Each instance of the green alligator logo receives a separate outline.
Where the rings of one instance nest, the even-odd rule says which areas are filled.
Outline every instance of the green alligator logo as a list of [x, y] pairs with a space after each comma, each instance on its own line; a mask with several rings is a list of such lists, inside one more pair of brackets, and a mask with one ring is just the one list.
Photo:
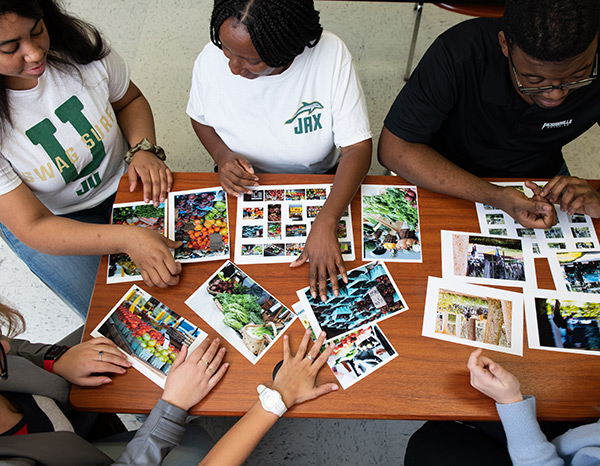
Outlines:
[[299, 109], [296, 111], [292, 118], [285, 122], [286, 125], [293, 123], [296, 118], [301, 114], [307, 112], [310, 116], [315, 110], [324, 108], [321, 103], [317, 101], [309, 102], [303, 102]]

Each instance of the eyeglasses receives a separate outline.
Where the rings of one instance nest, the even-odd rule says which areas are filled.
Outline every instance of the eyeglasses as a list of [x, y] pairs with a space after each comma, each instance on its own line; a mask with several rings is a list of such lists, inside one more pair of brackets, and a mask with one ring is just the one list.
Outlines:
[[596, 53], [592, 72], [590, 77], [582, 80], [555, 85], [539, 87], [525, 87], [518, 81], [517, 72], [514, 66], [514, 62], [509, 48], [508, 52], [514, 77], [518, 90], [525, 95], [545, 93], [557, 89], [566, 89], [571, 90], [580, 88], [588, 85], [596, 79], [598, 75], [598, 50]]
[[[3, 345], [0, 342], [0, 379], [6, 380], [8, 377], [8, 373], [7, 362], [6, 353]], [[2, 339], [2, 332], [0, 328], [0, 339]]]

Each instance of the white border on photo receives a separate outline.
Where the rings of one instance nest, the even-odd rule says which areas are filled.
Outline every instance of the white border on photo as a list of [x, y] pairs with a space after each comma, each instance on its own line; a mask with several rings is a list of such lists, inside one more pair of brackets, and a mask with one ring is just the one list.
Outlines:
[[[361, 187], [361, 231], [362, 261], [371, 261], [375, 260], [395, 262], [422, 263], [422, 239], [420, 231], [421, 227], [421, 220], [419, 208], [418, 191], [417, 186], [411, 185], [383, 185], [363, 184]], [[367, 252], [365, 246], [365, 241], [364, 226], [366, 222], [365, 217], [369, 214], [365, 214], [365, 204], [364, 200], [365, 196], [371, 196], [380, 194], [381, 190], [389, 188], [398, 189], [411, 189], [416, 193], [417, 213], [419, 220], [418, 226], [419, 230], [417, 234], [419, 240], [418, 245], [418, 251], [412, 248], [407, 255], [404, 251], [399, 251], [396, 257], [387, 257], [383, 258], [367, 257]]]
[[[110, 276], [110, 261], [112, 256], [122, 255], [126, 253], [120, 253], [116, 254], [112, 254], [108, 255], [107, 272], [107, 284], [134, 282], [143, 280], [141, 274], [137, 275]], [[114, 204], [111, 213], [111, 224], [113, 224], [113, 216], [115, 208], [134, 207], [148, 205], [153, 205], [142, 201], [137, 201], [133, 202]], [[167, 237], [168, 223], [168, 203], [165, 201], [158, 206], [162, 205], [163, 214], [163, 236]]]
[[[525, 292], [525, 312], [527, 327], [528, 348], [542, 350], [591, 355], [600, 356], [600, 350], [591, 350], [572, 348], [566, 348], [543, 346], [540, 344], [538, 323], [535, 300], [537, 298], [542, 298], [562, 301], [574, 301], [578, 303], [593, 303], [600, 304], [600, 295], [596, 294], [567, 293], [559, 291], [549, 290], [536, 290], [532, 289]], [[553, 327], [553, 332], [560, 332], [559, 328], [551, 323], [551, 327]]]
[[[522, 356], [523, 352], [523, 294], [498, 289], [433, 277], [429, 277], [428, 281], [423, 322], [422, 335], [427, 337], [480, 348]], [[473, 341], [458, 337], [439, 333], [435, 331], [437, 317], [439, 293], [441, 289], [484, 299], [492, 298], [511, 302], [512, 309], [511, 328], [511, 346], [507, 348], [487, 343]]]
[[[441, 230], [442, 254], [442, 274], [444, 278], [456, 280], [471, 283], [520, 287], [536, 287], [537, 284], [535, 272], [535, 266], [531, 243], [531, 239], [477, 233]], [[464, 276], [455, 274], [453, 247], [453, 241], [454, 235], [466, 235], [468, 240], [468, 236], [477, 236], [491, 238], [496, 238], [502, 240], [516, 240], [521, 242], [522, 248], [525, 281], [504, 279]]]
[[[564, 293], [568, 293], [572, 292], [567, 285], [567, 279], [564, 273], [563, 266], [561, 266], [558, 256], [559, 254], [568, 256], [570, 254], [576, 255], [589, 256], [592, 261], [597, 262], [600, 268], [600, 249], [574, 249], [572, 250], [553, 250], [553, 254], [548, 257], [551, 272], [556, 289]], [[575, 292], [575, 294], [588, 296], [600, 293], [600, 288], [597, 293]]]
[[[231, 261], [226, 261], [223, 265], [202, 284], [184, 303], [189, 307], [203, 319], [216, 331], [236, 349], [253, 364], [256, 364], [273, 345], [285, 332], [297, 317], [293, 310], [288, 308], [278, 300], [267, 290], [258, 283]], [[218, 275], [223, 269], [232, 264], [236, 269], [251, 280], [270, 295], [276, 303], [289, 310], [291, 314], [291, 319], [286, 324], [285, 328], [277, 334], [272, 342], [261, 351], [258, 355], [254, 355], [244, 344], [239, 332], [228, 326], [223, 323], [223, 314], [214, 302], [214, 297], [208, 293], [208, 285], [212, 279]]]
[[[157, 370], [152, 369], [138, 358], [127, 353], [117, 345], [117, 348], [126, 356], [127, 360], [133, 364], [133, 367], [157, 385], [164, 389], [167, 376]], [[112, 308], [90, 334], [94, 337], [106, 337], [98, 331], [106, 321], [118, 308], [132, 292], [136, 290], [143, 294], [146, 300], [154, 297], [136, 285], [133, 285]], [[192, 324], [200, 331], [199, 335], [190, 346], [188, 349], [188, 357], [208, 335], [196, 325]], [[184, 318], [187, 322], [191, 322]]]
[[175, 222], [178, 217], [175, 211], [175, 197], [177, 196], [193, 194], [199, 194], [207, 192], [213, 192], [224, 191], [224, 200], [221, 202], [225, 202], [226, 206], [225, 215], [227, 221], [228, 237], [228, 246], [226, 254], [216, 254], [205, 257], [187, 259], [183, 258], [176, 259], [177, 262], [184, 263], [203, 262], [229, 259], [231, 254], [232, 234], [231, 236], [229, 217], [229, 204], [227, 200], [227, 196], [222, 187], [219, 186], [215, 187], [203, 188], [171, 192], [168, 194], [168, 210], [169, 226], [168, 230], [169, 234], [168, 238], [174, 241], [175, 239]]

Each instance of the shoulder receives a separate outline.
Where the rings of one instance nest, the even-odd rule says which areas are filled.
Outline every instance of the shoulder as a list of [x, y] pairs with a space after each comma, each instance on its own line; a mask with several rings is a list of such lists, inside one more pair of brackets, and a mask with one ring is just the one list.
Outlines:
[[443, 49], [442, 52], [456, 60], [460, 60], [469, 59], [486, 56], [493, 52], [497, 52], [500, 46], [498, 40], [498, 33], [502, 28], [502, 24], [501, 19], [495, 18], [478, 18], [465, 21], [449, 29], [440, 35], [431, 47], [434, 51], [437, 48]]
[[313, 49], [324, 52], [341, 52], [349, 54], [348, 49], [345, 43], [338, 36], [331, 32], [324, 30], [318, 43]]

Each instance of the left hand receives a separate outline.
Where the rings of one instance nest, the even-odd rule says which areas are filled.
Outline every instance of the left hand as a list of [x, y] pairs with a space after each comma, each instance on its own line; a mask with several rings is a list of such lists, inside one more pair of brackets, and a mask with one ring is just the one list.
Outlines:
[[348, 283], [348, 279], [337, 236], [337, 221], [333, 227], [328, 224], [319, 221], [319, 216], [312, 225], [311, 231], [301, 254], [298, 259], [291, 263], [289, 267], [297, 267], [309, 260], [309, 273], [310, 291], [313, 298], [317, 298], [317, 281], [322, 302], [327, 300], [327, 279], [330, 279], [333, 293], [336, 297], [339, 294], [338, 275], [339, 272], [342, 276], [344, 283]]
[[283, 364], [277, 373], [272, 388], [280, 393], [283, 401], [288, 409], [298, 403], [316, 398], [339, 388], [335, 383], [329, 383], [317, 385], [316, 378], [318, 373], [333, 351], [334, 345], [330, 344], [321, 354], [320, 349], [325, 339], [325, 332], [322, 332], [309, 350], [307, 350], [310, 339], [311, 331], [307, 329], [295, 355], [291, 353], [289, 337], [285, 334], [283, 343], [284, 357]]
[[561, 211], [566, 212], [570, 215], [578, 213], [589, 215], [596, 218], [600, 218], [600, 193], [590, 186], [588, 182], [577, 177], [565, 176], [556, 176], [545, 185], [543, 189], [534, 183], [530, 182], [526, 182], [526, 186], [530, 188], [535, 194], [544, 198], [554, 204], [559, 204]]
[[74, 346], [69, 349], [54, 363], [53, 368], [54, 373], [64, 378], [75, 385], [86, 386], [97, 386], [110, 383], [111, 379], [105, 375], [98, 375], [107, 373], [124, 374], [127, 368], [132, 366], [123, 353], [117, 348], [116, 344], [107, 338], [103, 337], [99, 337]]
[[147, 151], [138, 151], [134, 155], [128, 169], [128, 174], [130, 186], [130, 192], [133, 192], [137, 186], [138, 178], [142, 181], [144, 198], [145, 203], [152, 201], [157, 208], [160, 203], [165, 201], [173, 185], [173, 177], [171, 171], [164, 162], [157, 158], [154, 153]]

